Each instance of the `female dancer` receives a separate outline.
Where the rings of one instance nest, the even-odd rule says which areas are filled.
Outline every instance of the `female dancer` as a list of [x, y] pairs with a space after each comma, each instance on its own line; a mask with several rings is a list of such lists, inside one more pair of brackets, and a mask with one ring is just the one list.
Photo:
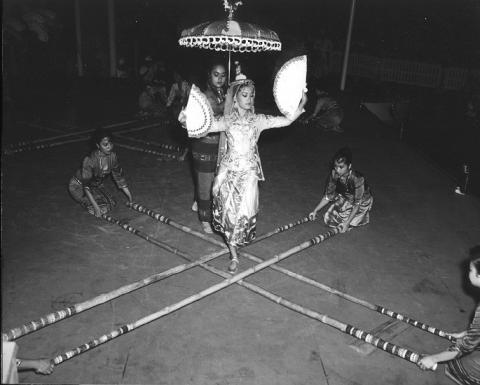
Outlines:
[[214, 120], [212, 127], [209, 132], [225, 132], [227, 141], [227, 149], [219, 164], [212, 191], [213, 199], [213, 228], [222, 233], [231, 253], [231, 262], [228, 270], [233, 273], [237, 270], [239, 263], [237, 252], [238, 247], [249, 243], [255, 238], [256, 220], [258, 209], [258, 181], [264, 179], [257, 147], [257, 142], [262, 131], [271, 128], [288, 126], [304, 112], [303, 108], [307, 100], [305, 92], [297, 109], [290, 117], [255, 114], [254, 107], [255, 88], [252, 80], [247, 79], [233, 82], [228, 91], [225, 106], [224, 116]]
[[92, 138], [96, 148], [91, 153], [83, 159], [82, 166], [71, 179], [69, 183], [69, 191], [73, 199], [85, 208], [89, 213], [98, 217], [111, 210], [116, 203], [113, 197], [104, 189], [103, 182], [106, 177], [111, 174], [117, 185], [124, 193], [131, 203], [132, 197], [122, 170], [118, 162], [117, 156], [113, 149], [112, 136], [110, 132], [100, 129], [95, 132]]
[[[456, 342], [448, 350], [435, 354], [425, 356], [418, 362], [418, 366], [423, 370], [434, 370], [436, 363], [447, 362], [445, 369], [445, 374], [456, 383], [462, 385], [467, 385], [480, 384], [480, 304], [477, 303], [474, 318], [467, 330], [459, 333], [452, 333], [451, 336], [456, 338]], [[468, 275], [470, 283], [476, 288], [480, 288], [480, 246], [476, 246], [470, 250], [469, 272]]]
[[352, 170], [352, 156], [349, 148], [341, 148], [335, 155], [333, 159], [333, 165], [324, 196], [316, 207], [309, 215], [310, 219], [315, 220], [318, 211], [331, 202], [333, 202], [324, 215], [325, 224], [331, 227], [341, 226], [341, 233], [346, 232], [352, 225], [353, 227], [369, 224], [369, 213], [373, 204], [373, 199], [368, 185], [363, 175], [357, 171]]
[[[211, 226], [212, 214], [212, 186], [217, 166], [217, 161], [219, 154], [219, 149], [220, 135], [217, 133], [212, 133], [200, 138], [195, 138], [191, 140], [195, 189], [195, 201], [191, 209], [198, 212], [198, 216], [205, 233], [213, 233]], [[225, 96], [226, 70], [224, 64], [214, 64], [208, 73], [207, 89], [204, 92], [212, 108], [215, 117], [223, 115]]]

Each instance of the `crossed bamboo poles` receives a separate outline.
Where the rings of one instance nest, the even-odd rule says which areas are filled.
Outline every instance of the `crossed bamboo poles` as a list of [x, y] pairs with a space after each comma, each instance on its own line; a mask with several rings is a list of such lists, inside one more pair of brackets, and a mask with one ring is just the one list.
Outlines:
[[[367, 342], [376, 347], [414, 363], [420, 359], [419, 354], [386, 341], [362, 330], [291, 302], [259, 287], [242, 281], [243, 278], [267, 267], [278, 267], [273, 264], [306, 248], [313, 246], [338, 233], [338, 229], [333, 229], [325, 234], [320, 235], [266, 261], [253, 257], [262, 262], [238, 275], [224, 280], [224, 281], [190, 297], [130, 324], [123, 325], [122, 327], [89, 342], [55, 357], [52, 361], [57, 365], [71, 358], [141, 326], [224, 288], [234, 283], [238, 283], [255, 292], [271, 300], [284, 306]], [[179, 272], [198, 265], [225, 278], [229, 275], [204, 263], [229, 251], [225, 249], [208, 255], [188, 264], [178, 266], [167, 271], [146, 278], [137, 282], [60, 311], [48, 315], [36, 322], [32, 322], [2, 335], [3, 339], [16, 338], [90, 308]], [[150, 237], [129, 225], [105, 214], [103, 218], [144, 239], [184, 258], [191, 261], [192, 257], [185, 253], [162, 242]], [[172, 226], [195, 235], [195, 231], [177, 223], [166, 217], [145, 208], [137, 204], [129, 205], [138, 211], [148, 211], [150, 216]], [[303, 218], [295, 222], [278, 228], [258, 238], [259, 240], [280, 232], [285, 231], [299, 224], [307, 222], [309, 218]], [[430, 327], [426, 328], [421, 328], [438, 335], [442, 335], [441, 331]], [[296, 273], [290, 272], [289, 276], [302, 277]]]
[[[333, 294], [371, 310], [403, 322], [430, 333], [452, 341], [454, 338], [444, 331], [379, 305], [370, 303], [362, 299], [357, 298], [353, 296], [307, 277], [277, 265], [272, 265], [270, 268], [288, 276], [320, 289]], [[224, 244], [218, 240], [178, 223], [167, 217], [138, 203], [130, 202], [126, 205], [135, 211], [145, 214], [158, 221], [198, 237], [211, 243], [216, 245], [223, 246]], [[299, 224], [305, 223], [309, 221], [308, 216], [290, 224], [282, 226], [255, 239], [258, 241], [264, 239], [272, 235], [286, 230]], [[254, 262], [260, 263], [265, 260], [251, 254], [241, 251], [241, 255]]]
[[[160, 273], [155, 274], [107, 293], [102, 294], [88, 300], [54, 312], [45, 315], [36, 320], [33, 320], [19, 327], [14, 328], [2, 334], [2, 340], [12, 341], [50, 325], [99, 305], [107, 302], [123, 295], [161, 280], [170, 276], [181, 272], [229, 253], [229, 249], [222, 244], [222, 249], [216, 252], [206, 255], [191, 263], [180, 265]], [[116, 224], [128, 231], [159, 247], [163, 248], [174, 254], [181, 255], [185, 258], [191, 258], [187, 254], [138, 230], [126, 223], [124, 223], [108, 215], [103, 215], [102, 218], [111, 223]], [[255, 239], [252, 244], [273, 235], [291, 228], [308, 220], [303, 219], [293, 224], [281, 226]], [[187, 231], [188, 227], [183, 226], [183, 230]]]
[[[137, 145], [133, 145], [126, 143], [116, 143], [117, 147], [122, 147], [134, 151], [141, 152], [153, 155], [158, 156], [163, 160], [176, 160], [183, 161], [187, 153], [188, 149], [177, 146], [150, 141], [150, 142], [124, 135], [123, 134], [142, 130], [159, 126], [164, 122], [153, 122], [153, 123], [121, 129], [112, 134], [125, 141], [144, 144], [176, 152], [177, 153], [169, 153], [149, 148], [140, 147]], [[91, 138], [87, 134], [92, 133], [95, 129], [82, 130], [84, 131], [66, 133], [49, 137], [19, 142], [15, 144], [7, 145], [3, 150], [4, 155], [11, 155], [22, 152], [36, 150], [40, 150], [88, 140]], [[108, 125], [102, 128], [111, 128], [120, 126], [124, 126], [137, 121], [128, 121], [123, 123]]]
[[[417, 363], [421, 356], [417, 353], [384, 340], [351, 325], [347, 324], [294, 303], [254, 285], [241, 281], [246, 277], [255, 273], [307, 248], [314, 246], [339, 233], [339, 228], [334, 228], [307, 241], [231, 277], [217, 269], [202, 263], [201, 266], [223, 277], [228, 277], [223, 281], [185, 299], [140, 319], [132, 323], [126, 324], [110, 332], [54, 357], [51, 361], [56, 365], [101, 345], [111, 340], [136, 329], [216, 292], [234, 283], [238, 283], [274, 302], [317, 320], [347, 334], [351, 335], [393, 355], [397, 356], [413, 363]], [[126, 223], [104, 214], [103, 218], [110, 222], [118, 225], [125, 230], [148, 240], [143, 233]], [[188, 254], [175, 249], [175, 253], [187, 259], [191, 258]], [[156, 240], [155, 244], [160, 246], [163, 242]], [[168, 250], [171, 246], [164, 244]]]

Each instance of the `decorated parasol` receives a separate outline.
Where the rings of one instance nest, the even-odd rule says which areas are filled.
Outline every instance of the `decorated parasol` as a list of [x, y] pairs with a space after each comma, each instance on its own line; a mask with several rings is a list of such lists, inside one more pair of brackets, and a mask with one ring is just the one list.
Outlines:
[[242, 5], [242, 1], [231, 2], [231, 0], [223, 0], [225, 11], [229, 13], [227, 19], [218, 21], [206, 22], [200, 24], [182, 31], [179, 41], [179, 45], [187, 47], [193, 47], [219, 51], [229, 51], [229, 79], [230, 81], [231, 52], [246, 53], [246, 52], [281, 51], [281, 43], [276, 32], [253, 24], [234, 20], [233, 16], [238, 7]]

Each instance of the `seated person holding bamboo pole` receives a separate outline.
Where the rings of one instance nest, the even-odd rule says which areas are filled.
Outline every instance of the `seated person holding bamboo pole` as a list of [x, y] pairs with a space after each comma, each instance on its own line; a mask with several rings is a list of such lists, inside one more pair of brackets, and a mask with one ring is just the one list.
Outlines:
[[2, 384], [13, 384], [19, 382], [18, 376], [18, 372], [23, 371], [28, 371], [32, 370], [39, 374], [48, 375], [52, 373], [54, 369], [54, 364], [50, 359], [44, 358], [40, 358], [30, 359], [17, 357], [16, 354], [18, 347], [15, 342], [3, 340], [2, 343]]
[[446, 363], [445, 372], [446, 376], [458, 384], [463, 385], [467, 385], [480, 384], [480, 305], [478, 302], [478, 290], [480, 287], [480, 244], [470, 250], [469, 269], [468, 275], [469, 281], [476, 290], [476, 297], [477, 304], [474, 317], [468, 329], [462, 332], [449, 334], [457, 340], [449, 349], [435, 354], [423, 356], [417, 365], [423, 370], [435, 370], [437, 363]]
[[336, 100], [329, 96], [327, 92], [323, 91], [318, 87], [315, 87], [316, 101], [313, 112], [301, 121], [306, 124], [311, 124], [323, 129], [326, 131], [331, 131], [339, 133], [343, 133], [343, 129], [340, 126], [344, 116], [344, 112]]
[[347, 148], [342, 148], [334, 155], [332, 169], [329, 177], [324, 196], [314, 210], [308, 215], [311, 220], [316, 219], [318, 211], [330, 203], [332, 204], [325, 213], [324, 218], [325, 224], [331, 227], [341, 226], [340, 231], [343, 233], [354, 227], [365, 225], [369, 223], [369, 214], [373, 204], [373, 198], [371, 194], [370, 189], [363, 175], [357, 171], [352, 170], [352, 158], [351, 151]]
[[116, 200], [104, 189], [103, 182], [106, 177], [111, 174], [118, 188], [122, 190], [130, 202], [133, 200], [122, 169], [119, 164], [117, 156], [113, 150], [112, 135], [108, 130], [100, 129], [95, 131], [92, 137], [92, 141], [95, 147], [90, 154], [83, 159], [82, 166], [70, 180], [69, 185], [69, 190], [70, 194], [74, 200], [86, 209], [89, 213], [99, 217], [109, 211], [116, 205]]

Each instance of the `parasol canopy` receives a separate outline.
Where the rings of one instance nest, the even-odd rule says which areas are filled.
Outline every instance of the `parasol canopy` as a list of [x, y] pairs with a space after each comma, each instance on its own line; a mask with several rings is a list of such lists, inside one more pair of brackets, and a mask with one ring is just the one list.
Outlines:
[[230, 17], [226, 20], [209, 22], [205, 22], [191, 28], [183, 30], [179, 41], [179, 45], [187, 47], [194, 47], [218, 51], [241, 52], [281, 51], [281, 43], [276, 32], [250, 23], [237, 21]]

